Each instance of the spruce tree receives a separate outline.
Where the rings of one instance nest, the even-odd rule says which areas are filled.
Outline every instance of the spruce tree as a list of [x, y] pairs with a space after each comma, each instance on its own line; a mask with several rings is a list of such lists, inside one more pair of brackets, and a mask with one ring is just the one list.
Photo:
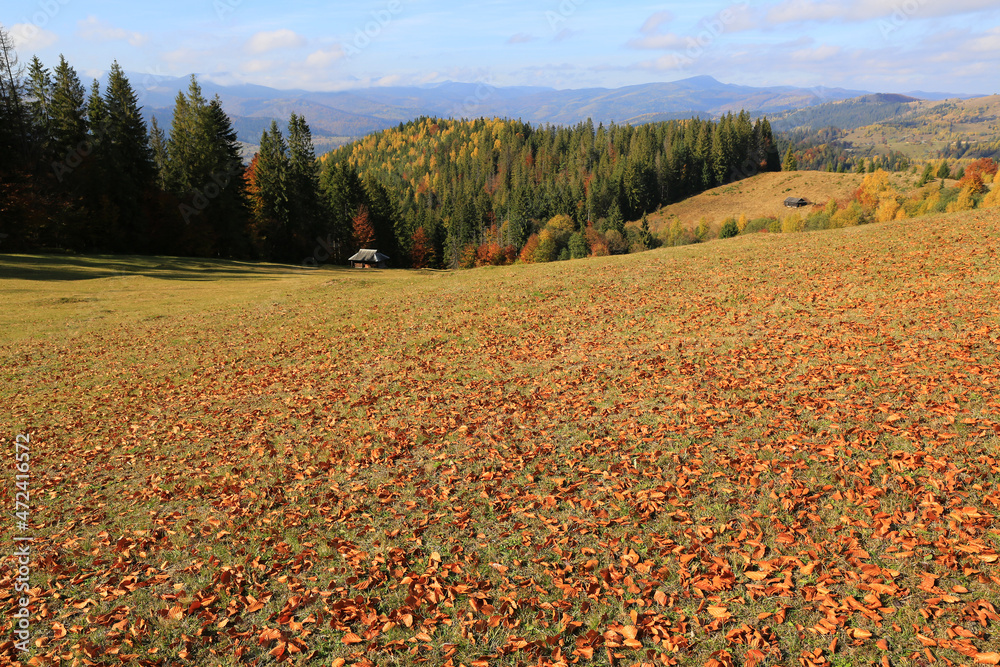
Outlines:
[[108, 85], [104, 100], [107, 116], [106, 142], [109, 159], [115, 178], [126, 179], [130, 187], [136, 191], [140, 191], [152, 184], [155, 171], [155, 165], [146, 127], [135, 92], [118, 63], [114, 62], [111, 67]]
[[46, 156], [50, 145], [51, 125], [52, 125], [51, 110], [53, 87], [51, 76], [49, 71], [35, 55], [29, 66], [25, 92], [30, 141], [36, 156], [41, 157]]
[[250, 251], [249, 236], [249, 217], [241, 152], [237, 134], [228, 115], [223, 110], [221, 101], [217, 95], [209, 104], [209, 119], [214, 163], [210, 181], [203, 190], [203, 196], [209, 201], [211, 210], [211, 223], [214, 227], [216, 245], [214, 254], [229, 257], [247, 257]]
[[166, 190], [166, 180], [168, 167], [167, 140], [164, 131], [160, 127], [155, 117], [153, 117], [151, 123], [149, 134], [149, 140], [155, 173], [154, 181], [157, 187]]
[[108, 128], [108, 109], [101, 94], [99, 82], [95, 79], [92, 83], [86, 109], [87, 119], [87, 124], [89, 128], [89, 142], [91, 151], [97, 150], [99, 145], [103, 144]]
[[253, 207], [256, 220], [257, 235], [262, 245], [261, 252], [266, 258], [282, 260], [290, 259], [294, 241], [290, 223], [288, 193], [287, 189], [288, 167], [287, 147], [276, 122], [272, 121], [270, 128], [261, 135], [260, 148], [255, 160], [254, 179], [254, 191], [256, 200]]
[[783, 171], [797, 171], [798, 169], [797, 161], [791, 145], [789, 145], [783, 163]]
[[28, 154], [28, 125], [23, 100], [23, 90], [22, 69], [19, 65], [14, 43], [8, 32], [0, 24], [0, 166], [17, 166], [20, 159]]
[[[61, 54], [60, 61], [54, 73], [54, 79], [51, 110], [52, 118], [52, 142], [56, 160], [65, 160], [73, 163], [80, 158], [77, 153], [86, 152], [85, 143], [88, 130], [85, 109], [85, 90], [75, 70], [69, 64]], [[67, 164], [67, 169], [72, 168], [72, 164]]]
[[321, 228], [321, 210], [319, 198], [319, 170], [312, 141], [311, 131], [304, 117], [292, 113], [288, 125], [288, 181], [287, 186], [291, 220], [298, 233], [309, 242], [325, 232]]
[[169, 166], [167, 184], [168, 189], [182, 199], [192, 196], [195, 190], [204, 187], [209, 180], [212, 172], [212, 147], [213, 139], [210, 125], [208, 103], [205, 99], [195, 76], [192, 74], [187, 94], [179, 92], [176, 98], [168, 145]]

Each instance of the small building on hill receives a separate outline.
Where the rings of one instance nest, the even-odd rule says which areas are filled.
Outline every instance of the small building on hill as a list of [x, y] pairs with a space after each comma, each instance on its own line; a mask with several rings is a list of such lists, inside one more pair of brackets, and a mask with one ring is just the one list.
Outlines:
[[386, 261], [390, 259], [388, 256], [381, 253], [376, 249], [361, 249], [355, 255], [351, 256], [348, 260], [352, 268], [386, 268]]
[[784, 202], [784, 206], [790, 208], [798, 208], [803, 207], [808, 205], [808, 201], [804, 198], [792, 197], [787, 197]]

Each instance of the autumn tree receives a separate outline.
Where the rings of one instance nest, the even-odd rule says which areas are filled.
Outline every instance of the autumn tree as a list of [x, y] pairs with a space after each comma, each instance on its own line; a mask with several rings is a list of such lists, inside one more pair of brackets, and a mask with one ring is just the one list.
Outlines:
[[992, 181], [998, 172], [997, 162], [990, 158], [981, 158], [976, 160], [967, 166], [958, 184], [959, 187], [970, 189], [971, 193], [976, 196], [980, 195], [986, 191], [986, 184]]
[[418, 227], [412, 235], [410, 256], [413, 268], [426, 268], [430, 266], [433, 258], [433, 247], [430, 239], [423, 227]]
[[359, 249], [370, 249], [375, 245], [376, 235], [367, 205], [362, 204], [356, 213], [352, 218], [352, 227], [354, 240]]

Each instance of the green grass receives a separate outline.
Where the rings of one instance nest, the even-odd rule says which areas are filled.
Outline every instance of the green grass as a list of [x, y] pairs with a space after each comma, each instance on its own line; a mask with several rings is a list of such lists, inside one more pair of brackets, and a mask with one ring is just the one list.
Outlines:
[[[918, 634], [936, 641], [935, 657], [972, 664], [969, 648], [989, 650], [996, 628], [978, 601], [997, 601], [998, 352], [995, 254], [1000, 244], [998, 217], [980, 211], [812, 234], [758, 235], [620, 257], [465, 271], [358, 271], [150, 257], [0, 256], [3, 379], [0, 439], [32, 433], [33, 637], [44, 639], [33, 655], [120, 662], [114, 647], [136, 664], [234, 664], [288, 659], [292, 664], [447, 662], [509, 665], [570, 662], [702, 664], [724, 649], [741, 665], [757, 636], [767, 664], [797, 664], [802, 653], [819, 649], [835, 665], [881, 661], [883, 638], [893, 664], [924, 664]], [[876, 584], [886, 586], [877, 622], [857, 610]], [[0, 616], [9, 635], [13, 599], [0, 596]], [[637, 625], [640, 650], [624, 646], [623, 631]], [[11, 481], [0, 490], [5, 506], [14, 506]], [[933, 589], [921, 589], [927, 571], [939, 576]]]

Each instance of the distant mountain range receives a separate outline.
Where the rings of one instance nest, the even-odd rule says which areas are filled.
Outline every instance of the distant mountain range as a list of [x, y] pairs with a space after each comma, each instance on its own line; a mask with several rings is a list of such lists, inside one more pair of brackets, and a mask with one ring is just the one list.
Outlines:
[[[599, 88], [565, 90], [537, 87], [496, 87], [485, 84], [450, 82], [418, 87], [383, 87], [334, 92], [276, 89], [248, 84], [227, 86], [200, 79], [205, 97], [219, 96], [241, 140], [252, 147], [274, 118], [283, 129], [292, 111], [304, 116], [311, 127], [318, 153], [354, 138], [422, 116], [466, 118], [501, 116], [520, 119], [537, 124], [571, 125], [589, 118], [595, 122], [642, 123], [697, 116], [708, 118], [745, 109], [755, 115], [770, 116], [867, 95], [867, 91], [823, 87], [808, 89], [785, 86], [762, 88], [722, 83], [706, 75], [673, 82], [636, 85], [613, 89]], [[176, 93], [187, 89], [189, 78], [127, 73], [148, 117], [155, 116], [159, 124], [168, 132]], [[913, 93], [912, 98], [941, 99], [963, 97], [957, 95]]]

